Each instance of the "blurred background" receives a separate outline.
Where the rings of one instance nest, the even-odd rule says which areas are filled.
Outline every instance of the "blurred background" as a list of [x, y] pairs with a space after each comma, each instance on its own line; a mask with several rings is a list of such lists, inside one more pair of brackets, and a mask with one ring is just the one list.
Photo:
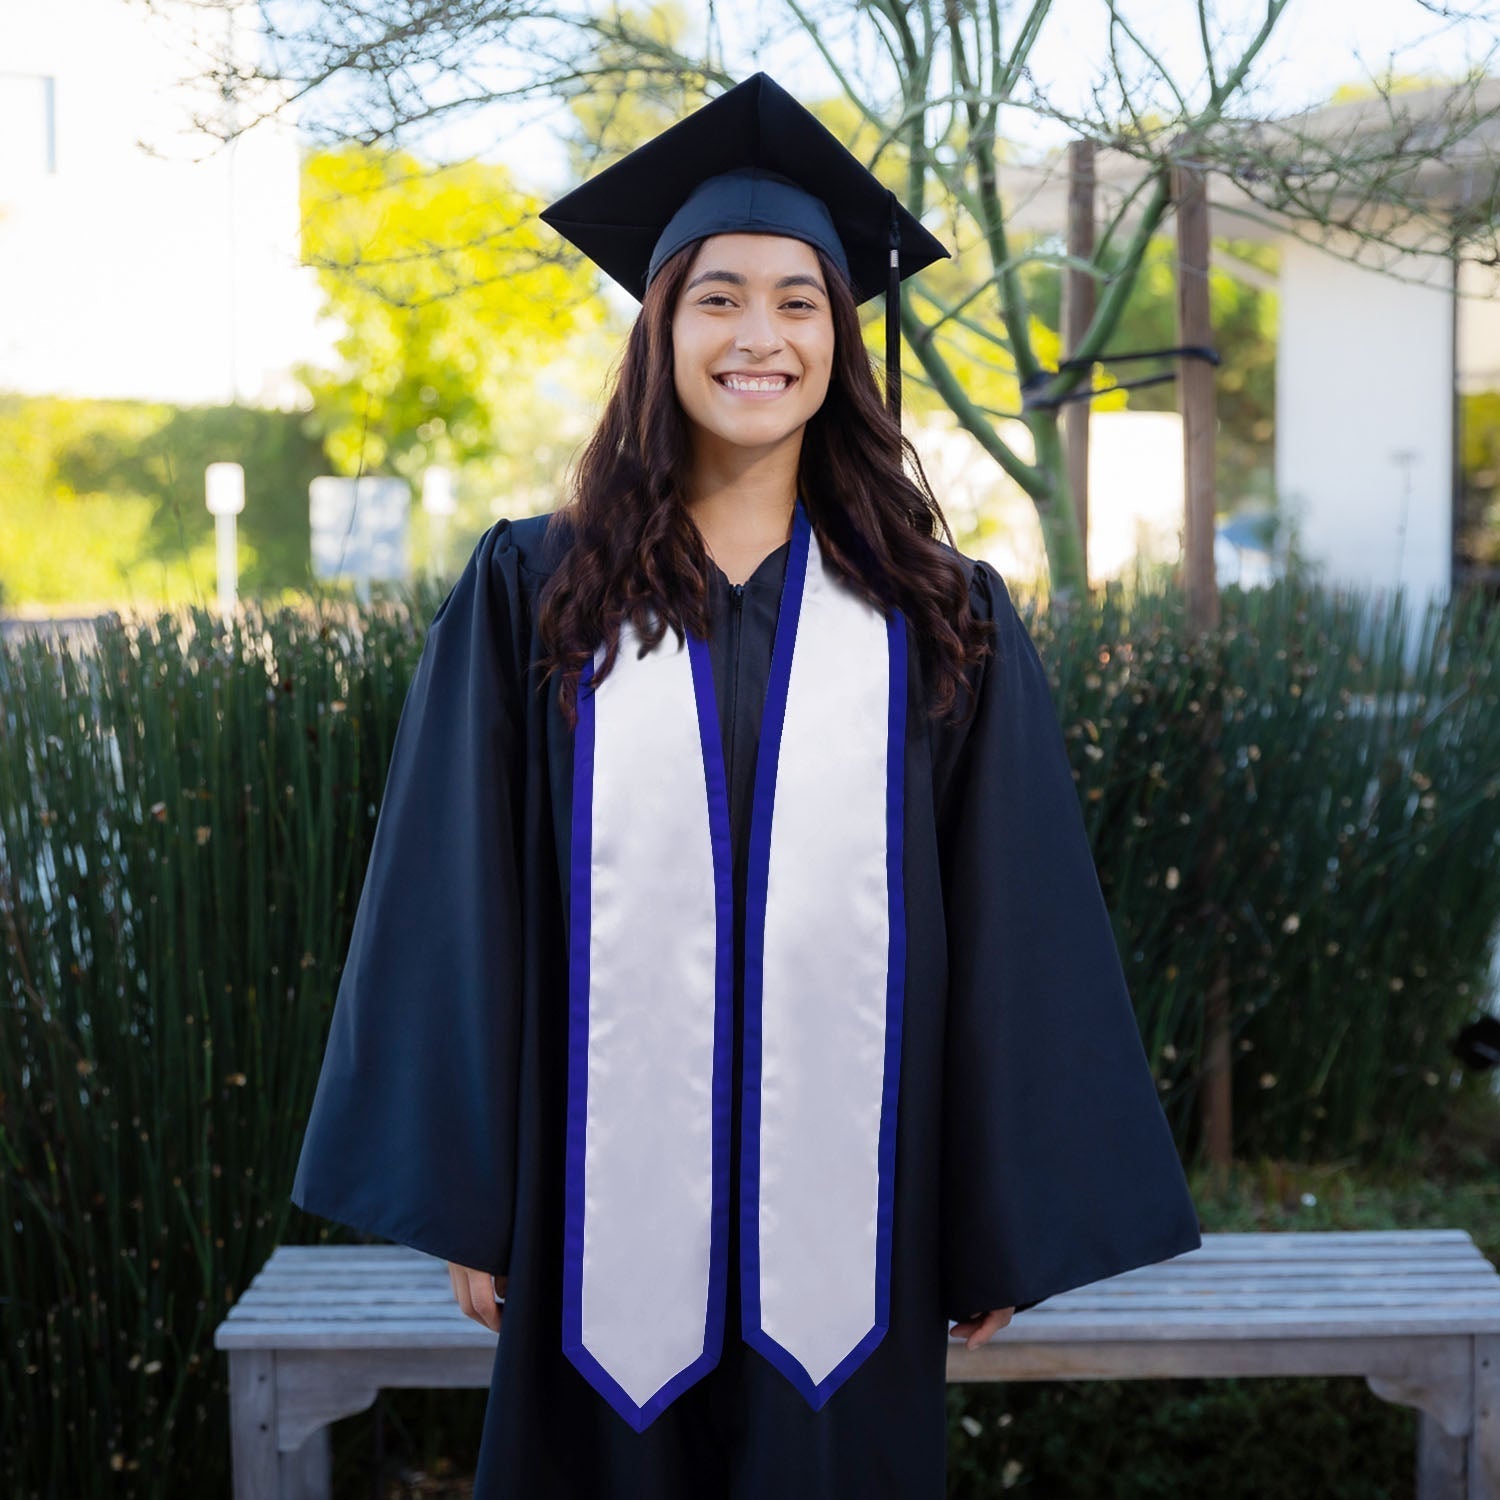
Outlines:
[[[1050, 447], [1074, 412], [1072, 497], [1087, 487], [1086, 568], [1093, 582], [1179, 561], [1184, 498], [1171, 356], [1133, 357], [1178, 345], [1172, 216], [1152, 196], [1188, 137], [1208, 179], [1217, 446], [1216, 557], [1225, 580], [1263, 581], [1296, 549], [1332, 578], [1429, 591], [1500, 577], [1500, 301], [1496, 301], [1491, 202], [1496, 100], [1484, 14], [1404, 0], [1308, 7], [1207, 6], [1201, 36], [1193, 5], [1077, 3], [1064, 21], [997, 1], [999, 53], [939, 38], [921, 77], [899, 68], [899, 28], [879, 5], [665, 4], [630, 11], [506, 4], [58, 0], [41, 7], [0, 5], [0, 485], [0, 600], [11, 619], [207, 600], [218, 585], [207, 466], [239, 464], [238, 580], [255, 595], [451, 572], [485, 524], [557, 506], [633, 309], [534, 217], [544, 202], [755, 67], [768, 68], [909, 196], [915, 160], [925, 218], [959, 253], [913, 287], [909, 310], [933, 335], [906, 371], [908, 422], [961, 544], [1019, 580], [1042, 579], [1063, 553], [1045, 514], [1068, 483]], [[1088, 330], [1090, 402], [1048, 407], [1066, 382], [1037, 386]], [[982, 106], [973, 118], [953, 101], [961, 74]]]

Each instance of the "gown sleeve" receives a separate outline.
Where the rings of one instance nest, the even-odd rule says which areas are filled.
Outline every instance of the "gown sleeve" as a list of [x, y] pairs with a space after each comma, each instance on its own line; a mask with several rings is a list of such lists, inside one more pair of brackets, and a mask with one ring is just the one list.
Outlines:
[[523, 970], [518, 832], [524, 790], [521, 555], [502, 520], [484, 534], [431, 624], [399, 718], [389, 769], [318, 1082], [290, 1197], [308, 1212], [472, 1268], [503, 1275], [508, 1269], [513, 1222]]
[[971, 579], [974, 613], [995, 620], [994, 653], [980, 667], [978, 700], [953, 759], [939, 809], [951, 979], [944, 1047], [942, 1221], [942, 1296], [953, 1320], [1012, 1305], [1020, 1311], [1056, 1294], [1188, 1251], [1202, 1244], [1198, 1219], [1143, 1045], [1101, 890], [1054, 701], [1042, 662], [997, 570], [981, 560]]

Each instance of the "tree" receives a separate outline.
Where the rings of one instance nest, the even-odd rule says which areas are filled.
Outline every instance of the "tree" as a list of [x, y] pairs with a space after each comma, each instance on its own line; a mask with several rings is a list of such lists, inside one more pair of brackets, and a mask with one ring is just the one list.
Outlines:
[[[1351, 235], [1356, 252], [1373, 245], [1403, 256], [1461, 239], [1478, 255], [1496, 255], [1500, 170], [1491, 140], [1500, 102], [1476, 72], [1433, 98], [1374, 81], [1371, 98], [1328, 117], [1267, 121], [1249, 107], [1267, 47], [1289, 0], [1263, 0], [1248, 25], [1237, 25], [1209, 0], [1190, 8], [1199, 55], [1175, 77], [1147, 6], [1098, 0], [1098, 71], [1076, 102], [1059, 98], [1032, 69], [1042, 38], [1076, 23], [1077, 11], [1046, 0], [776, 0], [774, 29], [815, 50], [842, 93], [830, 105], [850, 127], [845, 136], [917, 214], [938, 222], [961, 255], [911, 284], [901, 316], [920, 378], [1038, 507], [1055, 596], [1083, 586], [1085, 557], [1067, 477], [1057, 404], [1093, 380], [1093, 365], [1109, 348], [1171, 206], [1174, 168], [1212, 170], [1237, 190], [1249, 210], [1283, 216], [1312, 236]], [[539, 108], [555, 102], [688, 97], [734, 82], [713, 23], [690, 50], [656, 12], [592, 11], [536, 0], [320, 0], [290, 8], [284, 0], [259, 0], [258, 14], [272, 68], [218, 67], [216, 82], [268, 109], [327, 95], [336, 80], [347, 108], [323, 123], [365, 139], [388, 138], [499, 100]], [[1060, 167], [1055, 153], [1027, 162], [1001, 137], [1002, 111], [1040, 121], [1135, 162], [1130, 189], [1110, 208], [1084, 270], [1098, 285], [1095, 313], [1075, 348], [1062, 350], [1055, 330], [1037, 318], [1028, 289], [1029, 270], [1070, 264], [1053, 240], [1016, 233], [1010, 213], [1017, 196]], [[1424, 174], [1463, 155], [1466, 195], [1434, 223]], [[1445, 25], [1484, 25], [1486, 9], [1410, 0]], [[1025, 455], [1005, 439], [1004, 417], [1019, 416], [1031, 433]]]
[[553, 480], [565, 454], [545, 438], [563, 421], [571, 356], [600, 327], [599, 308], [586, 296], [591, 284], [580, 268], [564, 261], [543, 244], [536, 200], [518, 191], [504, 168], [476, 163], [437, 166], [406, 153], [350, 144], [309, 154], [303, 166], [303, 258], [317, 268], [327, 313], [342, 326], [335, 347], [343, 362], [337, 370], [305, 368], [299, 373], [314, 399], [313, 420], [337, 469], [348, 475], [384, 470], [415, 480], [430, 463], [460, 467], [490, 492], [514, 493]]

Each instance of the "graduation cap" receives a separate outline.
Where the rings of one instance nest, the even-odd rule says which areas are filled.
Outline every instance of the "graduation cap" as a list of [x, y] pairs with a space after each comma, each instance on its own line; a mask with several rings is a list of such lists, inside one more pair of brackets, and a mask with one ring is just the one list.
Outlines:
[[886, 299], [886, 382], [888, 406], [900, 418], [900, 282], [949, 252], [821, 122], [764, 73], [756, 73], [552, 204], [539, 215], [638, 300], [669, 256], [698, 239], [720, 233], [759, 232], [797, 238], [825, 252], [846, 275], [859, 303], [883, 292]]

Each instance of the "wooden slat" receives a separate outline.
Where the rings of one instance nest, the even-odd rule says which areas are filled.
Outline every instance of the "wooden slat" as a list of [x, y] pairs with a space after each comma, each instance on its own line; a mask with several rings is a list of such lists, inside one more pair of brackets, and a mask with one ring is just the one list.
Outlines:
[[230, 1350], [264, 1348], [311, 1349], [409, 1348], [418, 1347], [449, 1348], [494, 1343], [498, 1336], [472, 1320], [460, 1316], [456, 1320], [439, 1322], [425, 1319], [356, 1324], [345, 1327], [309, 1324], [305, 1321], [288, 1323], [225, 1320], [215, 1332], [215, 1348]]
[[[1205, 1236], [1201, 1249], [1054, 1296], [1022, 1314], [997, 1337], [1066, 1342], [1105, 1339], [1374, 1337], [1380, 1334], [1500, 1334], [1500, 1275], [1463, 1230], [1222, 1232]], [[355, 1348], [464, 1347], [492, 1343], [496, 1336], [458, 1311], [443, 1261], [402, 1246], [279, 1246], [215, 1334], [217, 1348]]]
[[1452, 1291], [1386, 1294], [1373, 1288], [1367, 1291], [1332, 1290], [1319, 1295], [1303, 1294], [1287, 1295], [1275, 1289], [1251, 1288], [1217, 1291], [1201, 1295], [1183, 1288], [1163, 1288], [1133, 1297], [1101, 1287], [1086, 1287], [1053, 1296], [1032, 1310], [1042, 1312], [1117, 1310], [1123, 1315], [1146, 1308], [1260, 1307], [1294, 1314], [1326, 1307], [1375, 1308], [1403, 1315], [1410, 1311], [1445, 1309], [1491, 1315], [1500, 1310], [1500, 1294], [1492, 1289], [1456, 1289]]
[[[1500, 1277], [1493, 1266], [1478, 1251], [1472, 1256], [1446, 1256], [1440, 1260], [1395, 1259], [1346, 1261], [1291, 1259], [1279, 1262], [1235, 1262], [1188, 1255], [1174, 1261], [1131, 1269], [1110, 1280], [1201, 1278], [1222, 1279], [1252, 1275], [1268, 1279], [1295, 1278], [1319, 1276], [1360, 1277], [1396, 1275], [1439, 1277], [1466, 1274]], [[290, 1282], [302, 1278], [284, 1278]]]
[[[1423, 1244], [1449, 1244], [1472, 1245], [1470, 1234], [1463, 1229], [1436, 1228], [1432, 1229], [1376, 1230], [1219, 1231], [1205, 1234], [1202, 1248], [1187, 1253], [1197, 1256], [1222, 1248], [1258, 1244], [1283, 1252], [1318, 1247], [1338, 1248], [1347, 1245], [1388, 1245], [1402, 1248]], [[442, 1266], [443, 1261], [403, 1245], [279, 1245], [273, 1253], [272, 1260], [317, 1259], [321, 1257], [346, 1256], [366, 1261], [381, 1259], [412, 1259]]]
[[240, 1320], [295, 1322], [311, 1324], [368, 1321], [375, 1319], [421, 1319], [445, 1320], [450, 1316], [464, 1316], [451, 1296], [447, 1304], [416, 1304], [408, 1302], [364, 1306], [336, 1305], [314, 1308], [298, 1304], [242, 1305], [230, 1317]]
[[1413, 1231], [1328, 1231], [1223, 1232], [1204, 1234], [1202, 1246], [1185, 1253], [1194, 1256], [1259, 1251], [1276, 1257], [1299, 1254], [1363, 1254], [1368, 1253], [1417, 1254], [1457, 1247], [1468, 1250], [1474, 1242], [1465, 1230]]
[[[1480, 1255], [1437, 1262], [1405, 1261], [1336, 1262], [1301, 1260], [1275, 1264], [1218, 1262], [1184, 1257], [1181, 1261], [1132, 1269], [1102, 1278], [1093, 1284], [1117, 1286], [1186, 1282], [1212, 1284], [1254, 1283], [1308, 1285], [1399, 1279], [1411, 1282], [1440, 1284], [1468, 1279], [1500, 1283], [1500, 1274]], [[402, 1274], [364, 1275], [335, 1268], [321, 1268], [298, 1274], [262, 1273], [253, 1278], [240, 1295], [298, 1295], [338, 1297], [342, 1293], [366, 1295], [414, 1290], [451, 1290], [447, 1272], [415, 1268]]]
[[[1145, 1277], [1129, 1274], [1087, 1284], [1106, 1296], [1137, 1296], [1160, 1289], [1185, 1290], [1197, 1297], [1254, 1287], [1273, 1296], [1369, 1289], [1396, 1289], [1408, 1292], [1469, 1290], [1500, 1293], [1500, 1278], [1487, 1269], [1456, 1266], [1439, 1272], [1363, 1271], [1350, 1275], [1332, 1271], [1285, 1271], [1272, 1275], [1249, 1277], [1209, 1271]], [[425, 1303], [453, 1299], [448, 1278], [409, 1278], [401, 1283], [366, 1284], [335, 1280], [324, 1283], [265, 1283], [247, 1290], [241, 1301], [268, 1302], [306, 1302], [311, 1308], [329, 1301], [385, 1301], [406, 1296]]]
[[[1036, 1310], [1119, 1310], [1123, 1312], [1208, 1305], [1239, 1308], [1264, 1307], [1292, 1310], [1331, 1307], [1411, 1307], [1500, 1310], [1500, 1288], [1490, 1284], [1424, 1285], [1408, 1288], [1382, 1283], [1363, 1287], [1333, 1286], [1289, 1291], [1282, 1287], [1217, 1287], [1210, 1285], [1161, 1285], [1133, 1292], [1104, 1283], [1076, 1289], [1044, 1301]], [[392, 1295], [335, 1302], [324, 1298], [262, 1297], [244, 1299], [229, 1316], [313, 1321], [442, 1314], [458, 1307], [450, 1291], [436, 1289], [429, 1295]]]
[[[1270, 1310], [1180, 1312], [1168, 1317], [1158, 1313], [1135, 1314], [1061, 1313], [1046, 1317], [1040, 1307], [1020, 1314], [994, 1337], [1008, 1341], [1064, 1344], [1115, 1341], [1172, 1342], [1337, 1338], [1352, 1339], [1380, 1336], [1453, 1336], [1458, 1329], [1470, 1334], [1500, 1334], [1500, 1309], [1476, 1315], [1428, 1313], [1419, 1309], [1385, 1310], [1373, 1317], [1369, 1309], [1329, 1309], [1319, 1316], [1280, 1313]], [[461, 1316], [450, 1320], [416, 1319], [358, 1320], [343, 1324], [230, 1319], [220, 1324], [215, 1334], [215, 1348], [351, 1349], [453, 1347], [493, 1343], [497, 1336], [475, 1322]]]
[[1472, 1244], [1455, 1243], [1420, 1245], [1287, 1246], [1277, 1250], [1267, 1246], [1254, 1244], [1216, 1245], [1206, 1239], [1203, 1246], [1163, 1264], [1191, 1260], [1206, 1260], [1274, 1264], [1304, 1261], [1338, 1264], [1345, 1261], [1378, 1260], [1394, 1263], [1406, 1262], [1441, 1263], [1450, 1259], [1472, 1259], [1478, 1252]]

